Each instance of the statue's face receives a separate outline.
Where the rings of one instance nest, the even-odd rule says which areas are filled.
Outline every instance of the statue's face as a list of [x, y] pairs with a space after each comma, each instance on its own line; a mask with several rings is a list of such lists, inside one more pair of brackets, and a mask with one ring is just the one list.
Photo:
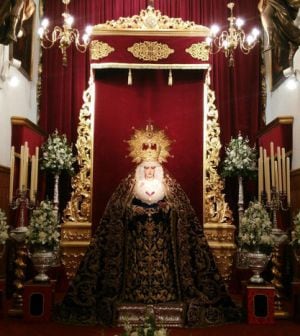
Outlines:
[[155, 174], [155, 168], [157, 167], [149, 165], [145, 165], [144, 168], [144, 173], [145, 179], [153, 179]]

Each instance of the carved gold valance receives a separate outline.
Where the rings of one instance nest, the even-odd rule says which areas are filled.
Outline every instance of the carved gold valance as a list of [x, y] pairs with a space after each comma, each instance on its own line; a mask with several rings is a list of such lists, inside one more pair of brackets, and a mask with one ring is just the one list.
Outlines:
[[139, 59], [146, 61], [157, 61], [163, 59], [167, 59], [170, 54], [174, 53], [174, 49], [168, 48], [170, 47], [166, 44], [160, 43], [156, 41], [145, 41], [141, 43], [135, 43], [130, 47], [127, 50], [132, 53], [133, 56]]
[[203, 61], [208, 61], [209, 59], [209, 48], [208, 44], [204, 42], [202, 42], [193, 44], [188, 48], [186, 50], [184, 50], [194, 58]]
[[106, 21], [106, 23], [97, 25], [93, 27], [93, 34], [98, 35], [96, 34], [100, 31], [106, 30], [111, 31], [122, 31], [126, 30], [131, 31], [135, 30], [138, 31], [147, 31], [148, 33], [152, 31], [170, 31], [170, 30], [179, 32], [180, 31], [193, 31], [204, 36], [209, 36], [209, 28], [201, 25], [198, 25], [191, 21], [185, 21], [180, 18], [171, 18], [166, 15], [162, 15], [160, 11], [155, 9], [151, 6], [149, 6], [145, 9], [140, 11], [140, 15], [135, 15], [131, 17], [121, 17], [117, 20]]
[[107, 43], [95, 40], [91, 42], [90, 51], [92, 60], [97, 60], [102, 59], [106, 57], [115, 50], [113, 47], [112, 47]]

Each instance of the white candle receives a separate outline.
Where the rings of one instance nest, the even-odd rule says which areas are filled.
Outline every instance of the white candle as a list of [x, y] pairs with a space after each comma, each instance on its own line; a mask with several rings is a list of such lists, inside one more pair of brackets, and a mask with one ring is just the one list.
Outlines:
[[279, 186], [278, 190], [280, 191], [278, 192], [282, 192], [282, 169], [281, 156], [280, 147], [277, 147], [277, 154], [278, 170]]
[[266, 149], [263, 150], [264, 156], [264, 177], [265, 191], [268, 202], [270, 199], [270, 175], [269, 158], [267, 156]]
[[287, 186], [286, 181], [287, 177], [286, 172], [286, 161], [285, 148], [282, 148], [282, 158], [281, 156], [282, 164], [282, 174], [283, 188], [283, 192], [286, 192]]
[[258, 162], [258, 199], [260, 203], [261, 201], [261, 197], [263, 190], [263, 158], [261, 157], [259, 157]]
[[266, 168], [267, 166], [266, 171], [267, 171], [266, 176], [266, 181], [267, 181], [266, 185], [267, 201], [269, 202], [271, 201], [271, 197], [270, 182], [270, 160], [267, 156], [266, 161]]
[[28, 142], [25, 142], [24, 147], [24, 182], [25, 190], [27, 189], [28, 185], [28, 167], [29, 153]]
[[34, 176], [35, 172], [34, 174], [35, 166], [35, 157], [34, 154], [31, 158], [31, 169], [30, 186], [30, 194], [29, 196], [31, 201], [34, 201], [34, 182], [35, 178]]
[[14, 180], [15, 162], [15, 150], [14, 146], [11, 147], [10, 162], [10, 177], [9, 194], [9, 202], [11, 203], [13, 199], [14, 184]]
[[39, 155], [39, 147], [36, 147], [35, 152], [35, 180], [34, 188], [35, 198], [36, 196], [38, 185], [38, 171]]
[[274, 163], [274, 168], [275, 172], [274, 170], [275, 176], [275, 190], [277, 193], [278, 189], [278, 164], [276, 160]]
[[271, 184], [272, 188], [275, 187], [275, 175], [274, 158], [274, 143], [272, 142], [270, 142], [270, 151], [271, 167]]
[[286, 168], [287, 184], [287, 203], [289, 207], [291, 202], [290, 187], [290, 159], [288, 156], [286, 159]]
[[22, 191], [23, 180], [24, 168], [23, 169], [24, 163], [23, 164], [24, 158], [24, 147], [22, 144], [20, 152], [20, 156], [19, 173], [19, 190]]

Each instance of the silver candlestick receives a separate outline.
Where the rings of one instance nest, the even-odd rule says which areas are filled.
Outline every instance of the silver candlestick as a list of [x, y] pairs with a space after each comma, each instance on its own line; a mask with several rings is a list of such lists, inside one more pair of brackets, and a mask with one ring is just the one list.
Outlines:
[[29, 190], [25, 188], [16, 191], [16, 196], [9, 205], [13, 210], [20, 209], [20, 216], [17, 223], [16, 227], [12, 229], [10, 233], [10, 237], [14, 240], [16, 247], [16, 257], [14, 261], [15, 268], [14, 271], [14, 279], [13, 283], [14, 287], [12, 306], [8, 313], [9, 315], [14, 316], [22, 316], [23, 312], [23, 291], [25, 279], [25, 272], [27, 265], [26, 266], [27, 248], [25, 243], [26, 241], [27, 228], [25, 225], [25, 211], [33, 209], [35, 204], [28, 197]]
[[287, 203], [287, 194], [284, 192], [275, 191], [277, 190], [273, 187], [271, 191], [271, 196], [269, 202], [263, 194], [262, 196], [262, 201], [265, 207], [269, 210], [272, 215], [272, 224], [273, 222], [272, 236], [274, 240], [274, 246], [272, 256], [272, 270], [273, 278], [271, 282], [274, 286], [276, 291], [275, 300], [275, 316], [280, 317], [284, 317], [287, 313], [283, 309], [282, 301], [284, 297], [283, 293], [282, 274], [282, 259], [280, 251], [280, 246], [288, 240], [288, 236], [282, 229], [278, 227], [277, 216], [277, 211], [288, 211], [289, 207]]

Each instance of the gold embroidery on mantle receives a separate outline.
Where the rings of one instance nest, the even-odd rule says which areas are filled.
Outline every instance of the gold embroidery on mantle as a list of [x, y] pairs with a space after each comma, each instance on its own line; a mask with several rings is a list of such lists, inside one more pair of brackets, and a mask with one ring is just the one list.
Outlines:
[[201, 25], [197, 25], [193, 22], [189, 21], [184, 21], [180, 18], [171, 18], [165, 15], [162, 15], [159, 10], [155, 10], [152, 6], [149, 6], [145, 9], [140, 11], [140, 15], [135, 15], [131, 17], [121, 17], [117, 20], [108, 21], [104, 24], [100, 24], [93, 27], [93, 34], [97, 34], [97, 31], [102, 30], [145, 30], [149, 31], [154, 30], [162, 30], [181, 31], [185, 30], [192, 31], [196, 31], [206, 36], [209, 36], [210, 32], [209, 28]]
[[204, 61], [208, 61], [209, 59], [209, 47], [207, 43], [203, 42], [199, 43], [192, 44], [189, 48], [188, 47], [185, 51], [193, 57], [193, 58]]
[[102, 59], [106, 57], [115, 50], [115, 49], [108, 44], [104, 42], [100, 41], [92, 41], [90, 47], [91, 59], [93, 60], [97, 60]]
[[224, 280], [226, 281], [230, 280], [234, 256], [236, 251], [236, 247], [234, 237], [235, 227], [232, 223], [232, 213], [228, 205], [225, 201], [225, 195], [223, 194], [224, 186], [223, 181], [219, 175], [217, 170], [220, 160], [219, 154], [221, 149], [220, 136], [220, 126], [218, 120], [218, 112], [215, 105], [215, 92], [209, 87], [210, 81], [210, 71], [208, 71], [205, 82], [206, 94], [206, 102], [207, 106], [205, 119], [206, 123], [205, 150], [205, 164], [206, 168], [205, 173], [204, 212], [204, 230], [208, 243], [211, 248], [219, 270]]
[[145, 61], [157, 61], [163, 59], [167, 59], [170, 54], [174, 53], [174, 50], [170, 48], [167, 44], [163, 44], [156, 41], [143, 41], [145, 42], [138, 43], [134, 43], [133, 46], [129, 47], [127, 50], [132, 53], [135, 58], [141, 59]]

